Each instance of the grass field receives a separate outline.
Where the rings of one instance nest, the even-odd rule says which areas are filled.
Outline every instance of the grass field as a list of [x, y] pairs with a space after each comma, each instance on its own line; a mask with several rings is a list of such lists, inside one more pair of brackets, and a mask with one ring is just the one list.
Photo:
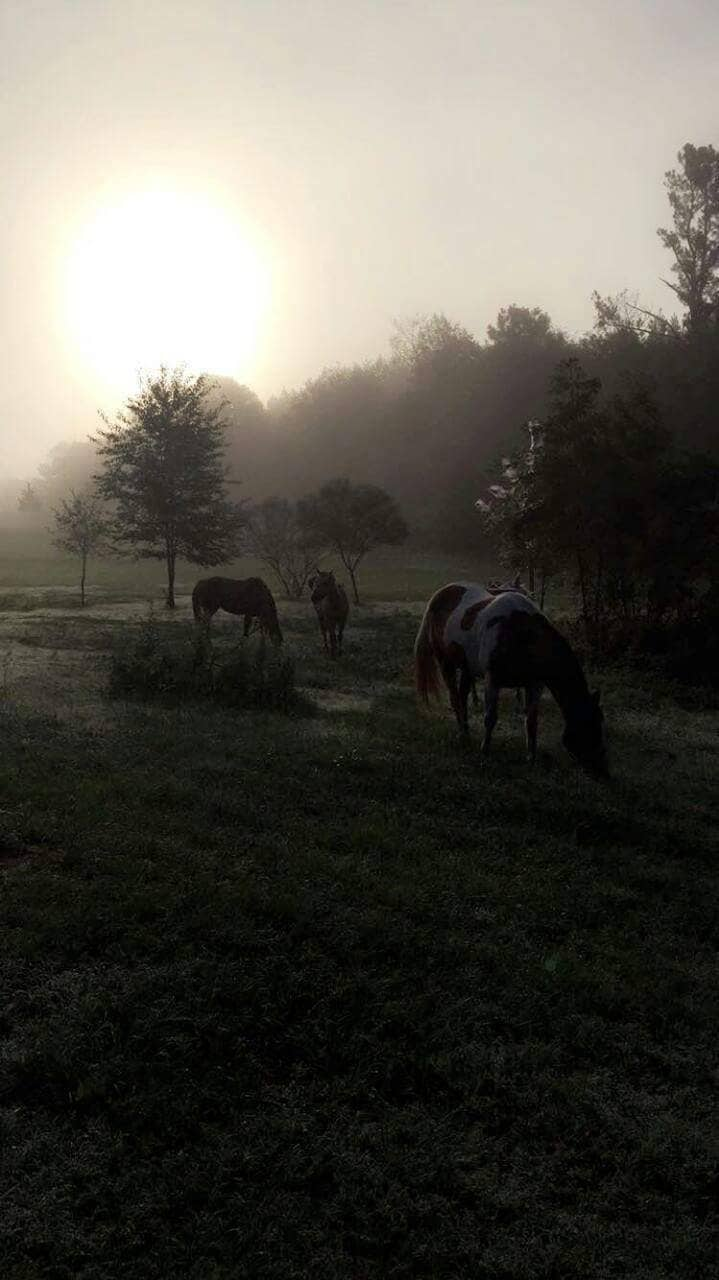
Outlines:
[[[485, 556], [459, 558], [405, 548], [379, 549], [362, 564], [359, 575], [362, 596], [366, 600], [418, 601], [425, 598], [444, 580], [462, 573], [480, 581], [497, 571], [496, 563]], [[3, 607], [3, 599], [25, 590], [30, 593], [60, 587], [64, 597], [67, 587], [76, 584], [79, 597], [79, 563], [73, 559], [53, 550], [47, 532], [0, 528], [0, 611]], [[164, 565], [156, 561], [136, 561], [126, 558], [100, 558], [89, 562], [88, 585], [91, 594], [104, 598], [109, 594], [114, 598], [123, 593], [133, 599], [164, 601], [166, 578]], [[244, 578], [254, 575], [265, 577], [275, 591], [278, 585], [267, 568], [249, 555], [216, 570], [205, 570], [180, 562], [177, 571], [177, 591], [189, 593], [198, 578], [216, 572], [231, 577]], [[343, 579], [347, 576], [340, 565], [325, 556], [322, 567], [335, 568]]]
[[[577, 772], [560, 748], [560, 717], [549, 699], [542, 706], [539, 765], [528, 772], [512, 695], [504, 695], [494, 757], [486, 764], [458, 740], [446, 709], [420, 714], [411, 687], [411, 646], [420, 599], [468, 565], [378, 562], [364, 608], [353, 612], [342, 662], [327, 662], [307, 603], [279, 607], [298, 686], [317, 706], [314, 716], [225, 710], [202, 703], [130, 703], [106, 698], [109, 654], [141, 625], [158, 579], [100, 582], [88, 610], [70, 608], [65, 581], [15, 559], [0, 566], [0, 900], [2, 949], [0, 1019], [0, 1254], [6, 1279], [129, 1277], [506, 1280], [696, 1280], [713, 1272], [718, 1247], [716, 843], [719, 732], [715, 712], [679, 707], [655, 681], [614, 671], [601, 674], [615, 781], [603, 786]], [[236, 621], [213, 623], [220, 647], [241, 643]], [[187, 595], [173, 618], [157, 614], [163, 627], [190, 628]]]

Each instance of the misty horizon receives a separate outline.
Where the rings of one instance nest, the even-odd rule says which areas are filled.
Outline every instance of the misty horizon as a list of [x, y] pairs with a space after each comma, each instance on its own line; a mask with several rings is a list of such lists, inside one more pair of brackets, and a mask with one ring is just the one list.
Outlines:
[[[481, 341], [502, 307], [541, 307], [570, 338], [592, 329], [592, 290], [605, 295], [628, 289], [650, 307], [673, 312], [674, 296], [661, 282], [670, 266], [655, 231], [670, 220], [662, 178], [683, 143], [712, 141], [717, 95], [709, 89], [719, 14], [700, 0], [680, 10], [668, 3], [574, 5], [565, 0], [536, 4], [415, 4], [386, 7], [360, 0], [340, 7], [321, 3], [174, 4], [105, 6], [50, 0], [31, 9], [12, 0], [3, 4], [5, 282], [2, 329], [9, 370], [2, 393], [7, 471], [28, 477], [59, 441], [84, 438], [95, 427], [97, 408], [112, 415], [137, 386], [124, 370], [155, 366], [170, 320], [175, 344], [168, 357], [248, 385], [265, 402], [337, 365], [352, 365], [387, 356], [393, 321], [441, 312]], [[182, 324], [174, 325], [180, 303], [157, 312], [150, 279], [162, 253], [162, 288], [173, 285], [173, 263], [194, 292]], [[159, 212], [152, 235], [142, 202], [155, 197], [176, 203], [178, 215]], [[134, 357], [135, 330], [144, 323], [154, 351]], [[176, 230], [176, 244], [163, 244], [163, 219]]]

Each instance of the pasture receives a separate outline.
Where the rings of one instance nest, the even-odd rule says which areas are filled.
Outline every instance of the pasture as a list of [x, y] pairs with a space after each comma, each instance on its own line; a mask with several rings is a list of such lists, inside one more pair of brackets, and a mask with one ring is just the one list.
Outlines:
[[[417, 707], [411, 680], [411, 647], [425, 598], [468, 565], [377, 560], [363, 576], [368, 604], [351, 612], [341, 661], [327, 661], [311, 603], [277, 604], [298, 687], [316, 707], [314, 715], [229, 711], [202, 703], [140, 703], [106, 698], [109, 654], [135, 633], [162, 578], [156, 567], [104, 566], [84, 612], [73, 606], [72, 575], [38, 559], [0, 563], [0, 974], [1, 1255], [7, 1280], [53, 1277], [260, 1277], [272, 1280], [471, 1277], [475, 1280], [691, 1280], [711, 1272], [717, 1250], [717, 844], [719, 732], [715, 710], [675, 702], [667, 688], [639, 673], [600, 672], [614, 782], [605, 786], [578, 772], [560, 746], [561, 716], [546, 694], [541, 707], [538, 765], [529, 771], [512, 694], [504, 693], [490, 761], [479, 761], [477, 717], [464, 744], [444, 701], [429, 716]], [[157, 615], [160, 627], [191, 627], [191, 572], [182, 579], [176, 616]], [[241, 645], [242, 620], [218, 614], [212, 625], [219, 646]]]

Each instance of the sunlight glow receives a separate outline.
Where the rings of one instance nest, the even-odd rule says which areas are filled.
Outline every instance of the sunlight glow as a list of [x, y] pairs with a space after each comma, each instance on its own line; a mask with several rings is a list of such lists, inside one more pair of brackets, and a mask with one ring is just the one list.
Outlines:
[[220, 208], [195, 197], [164, 191], [138, 193], [101, 210], [79, 235], [68, 255], [64, 289], [67, 336], [97, 380], [123, 395], [135, 392], [138, 372], [182, 364], [190, 370], [246, 378], [251, 366], [269, 296], [269, 274], [240, 225]]

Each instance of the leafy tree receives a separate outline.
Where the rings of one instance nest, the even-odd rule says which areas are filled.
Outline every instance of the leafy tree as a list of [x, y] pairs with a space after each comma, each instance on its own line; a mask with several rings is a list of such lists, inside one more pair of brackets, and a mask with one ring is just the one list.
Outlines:
[[672, 270], [677, 282], [664, 281], [687, 310], [687, 328], [696, 331], [719, 320], [719, 153], [711, 146], [695, 146], [687, 143], [677, 155], [679, 169], [666, 172], [665, 183], [673, 216], [672, 230], [660, 228], [658, 233], [663, 245], [675, 255]]
[[442, 313], [436, 313], [430, 316], [418, 316], [406, 322], [394, 322], [394, 332], [390, 344], [395, 361], [409, 368], [413, 381], [421, 382], [449, 372], [455, 374], [462, 365], [476, 361], [480, 351], [478, 344], [469, 332], [462, 326], [451, 321]]
[[114, 424], [102, 415], [108, 429], [99, 431], [96, 442], [103, 471], [96, 477], [99, 495], [115, 505], [113, 534], [116, 546], [128, 548], [135, 557], [164, 560], [167, 568], [167, 606], [173, 609], [176, 563], [178, 556], [198, 565], [213, 566], [227, 561], [235, 553], [239, 529], [246, 523], [242, 507], [227, 500], [224, 487], [222, 404], [208, 404], [211, 385], [204, 376], [190, 377], [181, 369], [162, 368], [157, 375], [141, 378], [139, 394], [129, 402]]
[[267, 492], [268, 472], [271, 465], [274, 442], [266, 410], [257, 395], [249, 388], [228, 377], [215, 377], [207, 402], [210, 407], [222, 406], [225, 431], [225, 460], [229, 475], [236, 484], [240, 479], [247, 484], [249, 491], [258, 496], [265, 496]]
[[591, 643], [601, 644], [608, 617], [615, 615], [626, 621], [641, 609], [648, 581], [662, 568], [652, 556], [649, 534], [669, 456], [669, 440], [651, 396], [641, 385], [601, 403], [599, 380], [587, 375], [575, 357], [560, 364], [553, 383], [553, 405], [534, 437], [534, 447], [506, 461], [503, 478], [484, 501], [485, 517], [493, 517], [512, 548], [531, 552], [540, 564], [574, 571], [580, 590], [583, 620]]
[[18, 497], [17, 502], [18, 510], [22, 512], [33, 513], [40, 511], [43, 507], [34, 485], [28, 481], [23, 487]]
[[323, 486], [318, 493], [301, 500], [298, 504], [298, 515], [301, 526], [304, 530], [335, 551], [350, 575], [355, 603], [360, 604], [356, 574], [359, 563], [372, 549], [380, 545], [397, 545], [408, 537], [408, 529], [393, 499], [383, 489], [370, 485], [353, 486], [347, 478], [339, 478]]
[[99, 499], [91, 494], [78, 494], [71, 490], [69, 499], [62, 500], [59, 507], [54, 510], [53, 542], [57, 548], [80, 557], [81, 565], [80, 595], [82, 607], [86, 604], [85, 589], [87, 560], [92, 555], [101, 554], [105, 548], [108, 532], [108, 519]]
[[385, 480], [385, 460], [381, 444], [386, 439], [388, 410], [392, 399], [392, 380], [386, 362], [379, 360], [368, 364], [326, 369], [295, 392], [276, 398], [268, 407], [267, 436], [274, 446], [275, 462], [269, 493], [280, 492], [296, 497], [326, 482], [339, 472], [351, 475], [361, 473], [368, 481], [380, 483]]
[[514, 569], [521, 565], [527, 569], [529, 590], [533, 595], [537, 587], [537, 572], [539, 568], [539, 604], [543, 608], [547, 581], [554, 566], [548, 549], [531, 529], [531, 521], [527, 519], [533, 497], [534, 472], [537, 452], [542, 446], [542, 425], [537, 419], [531, 419], [523, 427], [526, 443], [512, 457], [502, 456], [497, 478], [474, 504], [482, 519], [484, 527], [498, 550], [502, 560]]
[[557, 334], [553, 327], [549, 315], [538, 307], [530, 308], [513, 305], [499, 310], [496, 325], [489, 324], [487, 328], [488, 337], [493, 344], [522, 341], [541, 344], [555, 339]]
[[290, 598], [300, 599], [308, 578], [319, 557], [326, 547], [321, 538], [299, 522], [296, 506], [287, 500], [274, 497], [265, 500], [254, 507], [249, 516], [247, 539], [248, 548], [255, 556], [272, 569]]
[[37, 471], [36, 487], [44, 503], [49, 509], [55, 507], [69, 491], [81, 493], [91, 486], [92, 476], [97, 468], [97, 454], [91, 442], [87, 440], [60, 441], [51, 448], [45, 461], [40, 464]]

